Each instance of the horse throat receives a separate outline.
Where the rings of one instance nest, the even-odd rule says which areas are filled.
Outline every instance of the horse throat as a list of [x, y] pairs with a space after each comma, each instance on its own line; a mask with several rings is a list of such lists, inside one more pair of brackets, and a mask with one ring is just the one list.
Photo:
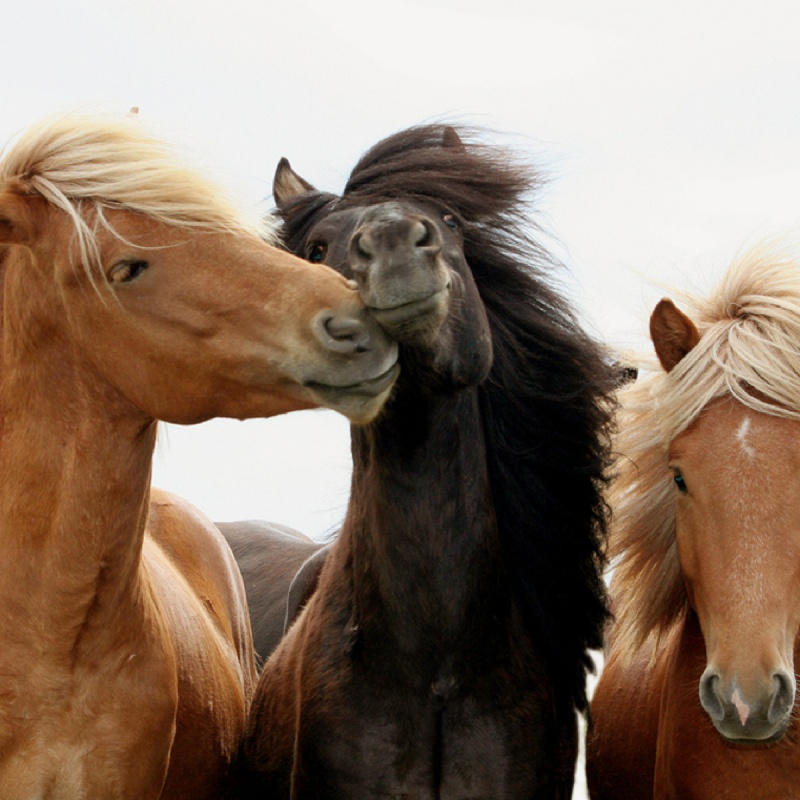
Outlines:
[[502, 569], [477, 393], [472, 388], [448, 395], [415, 396], [413, 401], [395, 403], [370, 428], [353, 430], [353, 496], [342, 533], [353, 559], [355, 611], [359, 627], [376, 625], [378, 630], [389, 631], [402, 650], [417, 651], [430, 647], [433, 640], [436, 649], [468, 646], [463, 631], [480, 629], [480, 617], [497, 613], [485, 606], [481, 587], [488, 580], [499, 580]]

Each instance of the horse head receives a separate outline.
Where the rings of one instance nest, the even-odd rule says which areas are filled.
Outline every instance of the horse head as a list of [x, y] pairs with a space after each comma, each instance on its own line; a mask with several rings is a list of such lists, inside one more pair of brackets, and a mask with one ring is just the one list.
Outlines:
[[[707, 403], [692, 423], [669, 443], [668, 460], [674, 486], [675, 535], [678, 556], [689, 603], [698, 616], [706, 648], [706, 666], [699, 683], [700, 701], [718, 732], [733, 742], [761, 743], [779, 739], [787, 729], [795, 700], [794, 649], [800, 623], [800, 423], [780, 414], [781, 407], [749, 386], [741, 398], [725, 394]], [[657, 306], [651, 318], [651, 334], [660, 363], [669, 374], [685, 361], [702, 337], [692, 321], [666, 299]], [[752, 408], [751, 399], [761, 402], [757, 409]]]
[[[362, 301], [382, 328], [403, 347], [406, 359], [413, 358], [415, 365], [430, 368], [451, 388], [479, 384], [487, 375], [492, 363], [492, 339], [487, 316], [465, 255], [464, 237], [470, 223], [455, 209], [432, 197], [419, 197], [409, 190], [389, 199], [367, 193], [347, 192], [339, 199], [320, 192], [294, 172], [285, 158], [278, 166], [274, 183], [275, 200], [289, 228], [303, 228], [300, 238], [292, 243], [292, 250], [313, 262], [329, 265], [357, 284]], [[454, 130], [446, 129], [450, 134], [438, 145], [442, 148], [461, 146]], [[301, 220], [311, 208], [317, 210], [310, 224], [303, 226]]]

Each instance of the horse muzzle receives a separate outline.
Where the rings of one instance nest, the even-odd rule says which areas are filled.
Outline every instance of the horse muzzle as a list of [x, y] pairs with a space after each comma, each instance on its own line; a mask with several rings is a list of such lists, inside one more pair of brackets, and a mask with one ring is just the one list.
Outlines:
[[729, 741], [744, 744], [762, 744], [779, 740], [785, 733], [790, 721], [796, 694], [795, 678], [784, 669], [777, 669], [760, 680], [749, 682], [746, 691], [735, 677], [727, 679], [717, 670], [710, 667], [705, 670], [700, 682], [700, 701], [718, 732]]
[[357, 283], [362, 300], [382, 327], [397, 341], [411, 343], [435, 337], [448, 312], [451, 289], [451, 274], [442, 253], [443, 245], [442, 235], [432, 220], [421, 214], [409, 213], [398, 204], [388, 202], [366, 213], [350, 241], [348, 252], [348, 264]]

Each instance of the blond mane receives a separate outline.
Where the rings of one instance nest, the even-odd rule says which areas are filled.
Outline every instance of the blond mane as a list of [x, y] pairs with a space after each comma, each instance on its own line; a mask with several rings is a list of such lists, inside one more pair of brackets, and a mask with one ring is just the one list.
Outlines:
[[79, 257], [88, 270], [97, 268], [99, 258], [96, 236], [99, 226], [110, 228], [104, 214], [106, 209], [124, 208], [172, 226], [228, 232], [251, 232], [271, 242], [276, 241], [275, 227], [271, 220], [259, 219], [233, 202], [225, 191], [183, 163], [163, 141], [147, 133], [141, 120], [136, 116], [118, 117], [87, 116], [72, 114], [49, 118], [30, 128], [4, 150], [0, 159], [0, 190], [40, 195], [71, 218], [74, 224]]
[[619, 454], [610, 499], [613, 514], [609, 542], [609, 556], [613, 571], [612, 594], [617, 624], [613, 632], [615, 647], [633, 655], [650, 636], [660, 637], [686, 612], [687, 602], [676, 548], [672, 477], [667, 464], [667, 445], [693, 422], [711, 400], [728, 394], [758, 412], [800, 420], [800, 260], [786, 247], [764, 243], [741, 256], [731, 266], [717, 289], [707, 298], [682, 297], [682, 308], [693, 320], [701, 336], [699, 343], [669, 374], [658, 368], [620, 392], [620, 412], [615, 452]]

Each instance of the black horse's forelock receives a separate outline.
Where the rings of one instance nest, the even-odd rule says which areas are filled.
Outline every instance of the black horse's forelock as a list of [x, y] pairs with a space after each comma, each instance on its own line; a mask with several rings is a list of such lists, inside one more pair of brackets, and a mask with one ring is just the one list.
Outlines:
[[392, 135], [369, 150], [353, 169], [341, 199], [328, 195], [301, 196], [287, 215], [287, 243], [300, 244], [313, 223], [332, 202], [343, 208], [399, 199], [429, 200], [452, 210], [464, 220], [464, 253], [487, 311], [493, 335], [494, 362], [489, 377], [480, 388], [490, 473], [506, 567], [515, 586], [515, 596], [532, 636], [545, 656], [560, 702], [586, 708], [585, 675], [592, 664], [588, 649], [600, 647], [608, 610], [602, 573], [608, 512], [604, 497], [609, 468], [615, 373], [604, 349], [584, 331], [553, 281], [559, 265], [535, 239], [538, 229], [530, 215], [529, 195], [543, 183], [543, 177], [505, 149], [481, 144], [478, 130], [426, 124]]

